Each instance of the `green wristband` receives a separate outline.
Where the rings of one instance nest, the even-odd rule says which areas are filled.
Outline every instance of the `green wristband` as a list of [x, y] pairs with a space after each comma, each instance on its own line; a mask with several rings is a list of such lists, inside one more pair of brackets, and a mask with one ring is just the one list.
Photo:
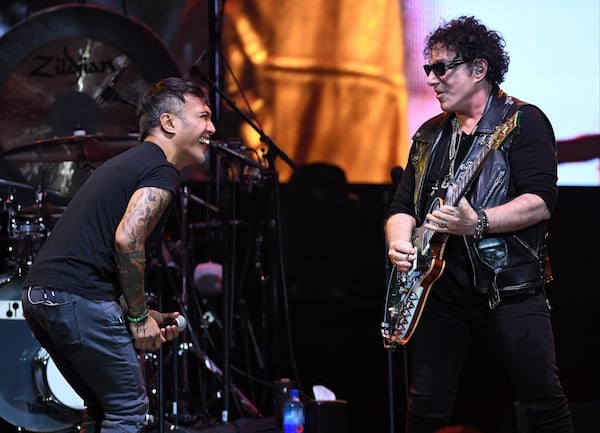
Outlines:
[[143, 313], [138, 316], [134, 317], [133, 317], [129, 315], [126, 316], [128, 322], [131, 323], [139, 323], [144, 321], [148, 318], [149, 314], [149, 310], [148, 306], [145, 306]]

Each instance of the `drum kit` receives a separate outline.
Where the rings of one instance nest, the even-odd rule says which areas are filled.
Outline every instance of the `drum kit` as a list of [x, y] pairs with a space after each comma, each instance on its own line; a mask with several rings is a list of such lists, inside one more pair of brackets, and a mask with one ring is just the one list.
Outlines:
[[2, 368], [7, 372], [0, 383], [0, 416], [8, 422], [20, 428], [38, 432], [62, 431], [74, 425], [81, 418], [83, 407], [82, 400], [67, 383], [48, 354], [33, 337], [24, 319], [20, 298], [23, 278], [50, 231], [53, 224], [62, 212], [63, 206], [51, 206], [41, 199], [32, 206], [24, 207], [15, 198], [17, 193], [22, 190], [34, 192], [40, 197], [45, 197], [47, 192], [36, 192], [33, 187], [27, 184], [4, 179], [0, 179], [0, 186], [6, 193], [0, 200], [0, 338], [9, 342], [2, 351]]
[[21, 20], [0, 37], [0, 145], [0, 338], [5, 342], [1, 357], [2, 375], [0, 382], [0, 417], [20, 431], [45, 432], [74, 431], [83, 414], [83, 402], [65, 380], [48, 354], [33, 337], [23, 317], [20, 299], [22, 281], [37, 254], [69, 200], [94, 169], [104, 161], [135, 145], [137, 141], [135, 108], [131, 104], [149, 83], [164, 77], [181, 75], [176, 63], [157, 36], [141, 22], [103, 7], [78, 5], [71, 3], [38, 11]]

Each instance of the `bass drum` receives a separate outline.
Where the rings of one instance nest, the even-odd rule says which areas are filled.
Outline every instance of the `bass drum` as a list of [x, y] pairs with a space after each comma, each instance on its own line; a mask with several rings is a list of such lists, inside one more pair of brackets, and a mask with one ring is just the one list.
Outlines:
[[0, 417], [16, 427], [16, 431], [47, 432], [61, 432], [69, 430], [76, 431], [83, 417], [83, 405], [81, 401], [58, 371], [52, 360], [33, 336], [23, 316], [20, 298], [22, 279], [16, 278], [7, 283], [0, 285], [0, 341], [6, 342], [0, 355], [1, 369], [5, 373], [0, 381]]
[[77, 411], [83, 411], [85, 407], [82, 399], [67, 382], [58, 369], [53, 360], [45, 349], [42, 346], [38, 351], [35, 358], [34, 377], [37, 390], [43, 401], [58, 409], [71, 409]]

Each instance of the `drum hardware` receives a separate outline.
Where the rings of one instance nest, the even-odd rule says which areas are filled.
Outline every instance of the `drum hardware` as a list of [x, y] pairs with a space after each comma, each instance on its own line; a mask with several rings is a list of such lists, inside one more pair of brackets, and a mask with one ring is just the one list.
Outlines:
[[30, 190], [34, 190], [34, 187], [28, 184], [9, 180], [0, 178], [0, 185], [3, 185], [12, 188], [20, 188]]
[[0, 212], [0, 241], [2, 248], [0, 255], [2, 269], [1, 271], [3, 275], [14, 276], [23, 276], [32, 264], [33, 260], [46, 238], [47, 233], [47, 229], [44, 216], [40, 214], [41, 204], [35, 215], [25, 215], [20, 212], [21, 206], [14, 202], [13, 196], [11, 194], [8, 199], [3, 202], [3, 206]]

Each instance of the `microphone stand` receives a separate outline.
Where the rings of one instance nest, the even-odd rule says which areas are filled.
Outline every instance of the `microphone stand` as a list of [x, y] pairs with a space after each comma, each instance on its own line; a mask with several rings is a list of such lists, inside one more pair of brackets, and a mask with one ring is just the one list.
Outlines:
[[259, 134], [260, 141], [266, 144], [268, 148], [266, 158], [270, 163], [272, 169], [274, 169], [273, 163], [278, 156], [283, 160], [294, 170], [296, 170], [296, 165], [283, 150], [281, 150], [265, 132], [251, 119], [242, 111], [237, 106], [235, 102], [224, 94], [224, 93], [215, 82], [208, 77], [204, 72], [198, 69], [197, 72], [202, 78], [205, 81], [214, 89], [227, 104], [231, 108], [249, 125]]
[[[188, 244], [188, 206], [191, 192], [188, 187], [184, 186], [181, 191], [181, 233], [182, 255], [183, 258], [181, 266], [181, 291], [180, 302], [182, 306], [182, 310], [188, 311], [189, 300], [188, 293], [188, 284], [189, 266], [187, 258]], [[187, 327], [181, 332], [180, 343], [180, 347], [185, 348], [181, 351], [182, 369], [181, 373], [183, 387], [182, 392], [186, 398], [185, 413], [181, 414], [177, 413], [178, 409], [179, 395], [177, 381], [178, 383], [178, 373], [177, 368], [174, 368], [175, 383], [174, 388], [174, 404], [173, 409], [175, 422], [177, 423], [180, 416], [185, 422], [189, 422], [192, 417], [189, 411], [189, 393], [188, 356], [186, 348], [189, 347], [189, 338], [191, 333]], [[175, 424], [176, 429], [179, 426]], [[177, 365], [176, 361], [173, 365]]]

